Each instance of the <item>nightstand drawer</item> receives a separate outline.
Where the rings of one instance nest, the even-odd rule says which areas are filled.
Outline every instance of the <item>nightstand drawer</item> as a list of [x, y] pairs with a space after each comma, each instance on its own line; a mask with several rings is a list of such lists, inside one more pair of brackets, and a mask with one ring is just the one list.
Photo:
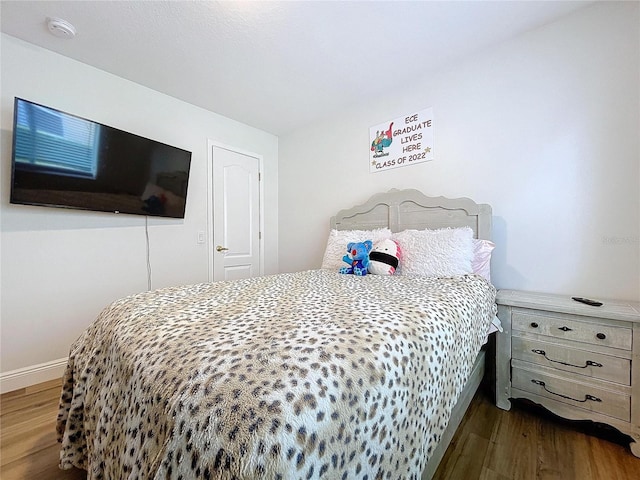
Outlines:
[[630, 396], [566, 378], [514, 367], [512, 371], [512, 384], [515, 388], [586, 410], [599, 413], [625, 421], [630, 421], [631, 400]]
[[517, 330], [586, 343], [600, 345], [627, 350], [631, 350], [632, 344], [632, 332], [630, 328], [612, 326], [580, 321], [578, 317], [572, 316], [568, 318], [558, 317], [548, 314], [540, 314], [525, 310], [513, 310], [512, 317], [512, 329]]
[[531, 339], [514, 336], [512, 340], [512, 354], [513, 358], [556, 369], [577, 374], [601, 379], [626, 385], [630, 385], [631, 361], [626, 359], [565, 346]]

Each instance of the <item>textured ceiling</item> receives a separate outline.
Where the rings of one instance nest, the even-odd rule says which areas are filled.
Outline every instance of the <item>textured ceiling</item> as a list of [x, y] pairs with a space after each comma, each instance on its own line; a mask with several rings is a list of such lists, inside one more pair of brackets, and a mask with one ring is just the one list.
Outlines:
[[[591, 2], [530, 1], [361, 2], [309, 1], [265, 2], [107, 1], [2, 1], [0, 13], [2, 32], [67, 56], [206, 109], [277, 135], [281, 135], [352, 104], [358, 104], [397, 85], [425, 75], [451, 62], [554, 20]], [[59, 17], [71, 22], [77, 30], [76, 38], [69, 40], [51, 36], [46, 25], [46, 17]]]

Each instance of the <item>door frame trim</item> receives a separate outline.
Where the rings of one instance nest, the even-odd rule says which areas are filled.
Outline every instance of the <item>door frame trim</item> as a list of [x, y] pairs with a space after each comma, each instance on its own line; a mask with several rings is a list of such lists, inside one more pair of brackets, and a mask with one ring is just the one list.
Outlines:
[[213, 252], [214, 246], [214, 209], [213, 200], [214, 196], [213, 173], [213, 163], [214, 161], [213, 148], [220, 148], [254, 158], [258, 159], [258, 171], [260, 178], [258, 183], [259, 187], [259, 229], [261, 233], [259, 240], [259, 252], [260, 256], [259, 267], [259, 276], [264, 275], [264, 242], [265, 238], [264, 229], [264, 165], [263, 155], [226, 144], [208, 138], [207, 145], [208, 149], [207, 160], [207, 242], [208, 280], [214, 282], [214, 256]]

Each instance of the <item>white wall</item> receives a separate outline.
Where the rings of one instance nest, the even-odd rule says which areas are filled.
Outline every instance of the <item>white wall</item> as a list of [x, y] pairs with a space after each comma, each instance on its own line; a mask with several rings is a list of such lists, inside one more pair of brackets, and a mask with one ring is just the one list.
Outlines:
[[[430, 195], [465, 196], [493, 206], [494, 239], [498, 245], [492, 261], [493, 280], [497, 287], [572, 294], [600, 298], [624, 298], [640, 300], [640, 206], [639, 93], [640, 23], [638, 2], [606, 2], [590, 6], [545, 27], [530, 32], [421, 79], [406, 78], [398, 71], [398, 87], [364, 105], [347, 107], [334, 116], [280, 138], [279, 185], [281, 211], [279, 216], [280, 266], [283, 272], [320, 266], [331, 214], [365, 200], [373, 193], [394, 188], [417, 188]], [[369, 127], [429, 107], [434, 107], [434, 161], [372, 174], [368, 172]], [[383, 60], [376, 68], [385, 68]]]
[[1, 369], [3, 373], [47, 363], [67, 356], [70, 345], [106, 304], [120, 297], [147, 289], [145, 217], [16, 205], [9, 204], [10, 169], [14, 96], [25, 98], [188, 150], [193, 151], [185, 220], [149, 218], [150, 253], [153, 287], [208, 281], [208, 258], [206, 245], [197, 245], [197, 232], [207, 231], [207, 139], [262, 155], [264, 160], [265, 198], [265, 273], [277, 273], [278, 140], [275, 136], [247, 126], [3, 34], [1, 40], [1, 203]]

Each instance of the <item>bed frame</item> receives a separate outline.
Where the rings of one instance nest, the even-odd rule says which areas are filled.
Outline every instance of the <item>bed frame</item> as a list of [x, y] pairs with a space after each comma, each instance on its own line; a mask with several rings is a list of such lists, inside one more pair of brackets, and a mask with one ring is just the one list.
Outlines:
[[[401, 190], [393, 189], [388, 192], [375, 195], [361, 205], [339, 211], [330, 221], [331, 228], [342, 230], [361, 229], [366, 230], [387, 227], [396, 232], [408, 229], [431, 229], [468, 226], [473, 229], [475, 238], [491, 240], [492, 218], [492, 210], [490, 205], [476, 203], [468, 198], [451, 199], [443, 197], [429, 197], [414, 189]], [[422, 480], [427, 480], [432, 478], [447, 448], [483, 378], [485, 370], [485, 352], [481, 351], [476, 360], [469, 379], [453, 410], [447, 427], [443, 434], [440, 442], [432, 454], [422, 474]]]

